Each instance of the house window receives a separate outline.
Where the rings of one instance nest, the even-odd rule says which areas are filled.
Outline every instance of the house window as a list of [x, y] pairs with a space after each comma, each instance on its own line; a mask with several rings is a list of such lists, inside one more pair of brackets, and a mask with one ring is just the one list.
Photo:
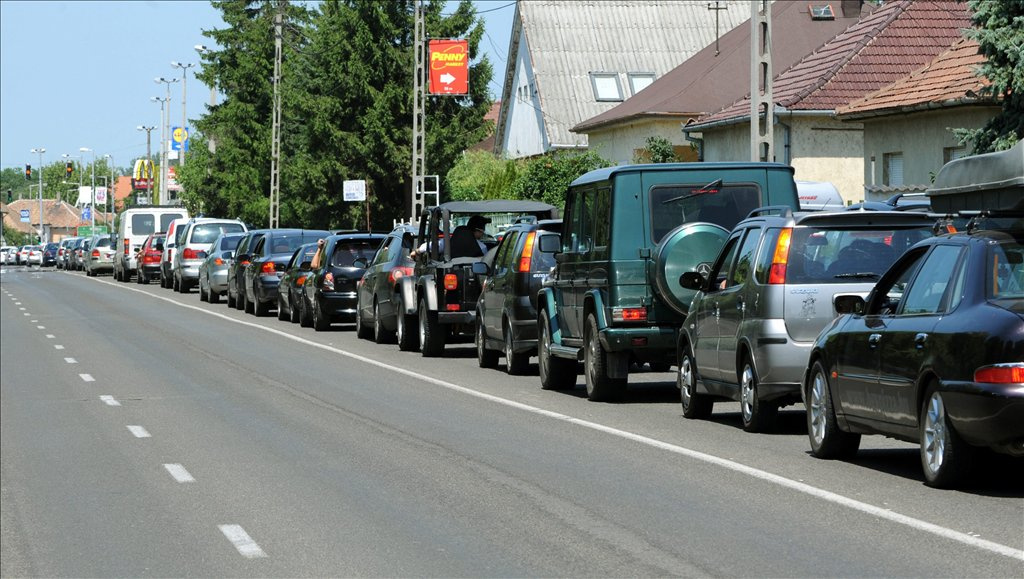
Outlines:
[[596, 101], [623, 101], [623, 94], [618, 73], [591, 72], [590, 75]]
[[903, 157], [902, 152], [893, 152], [883, 154], [883, 185], [894, 187], [904, 185], [903, 172]]
[[654, 82], [656, 75], [653, 73], [629, 72], [627, 75], [632, 95], [636, 94]]
[[963, 146], [956, 147], [945, 147], [943, 150], [943, 164], [947, 163], [953, 160], [959, 159], [968, 156], [967, 148]]

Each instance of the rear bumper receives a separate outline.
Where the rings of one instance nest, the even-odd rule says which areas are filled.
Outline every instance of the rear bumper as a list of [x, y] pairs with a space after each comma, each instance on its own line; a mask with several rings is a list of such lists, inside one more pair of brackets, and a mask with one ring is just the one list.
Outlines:
[[941, 388], [945, 408], [956, 431], [968, 443], [975, 446], [988, 447], [1001, 452], [1024, 456], [1024, 384], [984, 384], [972, 382], [945, 382]]
[[194, 261], [190, 260], [189, 262], [183, 262], [178, 269], [178, 275], [181, 280], [193, 281], [198, 280], [199, 274], [199, 266], [201, 265], [201, 261]]
[[276, 304], [279, 293], [280, 280], [277, 276], [261, 276], [257, 277], [254, 286], [255, 299], [264, 303], [272, 303]]
[[604, 349], [610, 352], [649, 352], [656, 355], [667, 353], [673, 356], [677, 345], [679, 328], [673, 327], [652, 326], [654, 327], [609, 327], [600, 332], [600, 340]]
[[214, 272], [209, 275], [209, 288], [211, 292], [215, 292], [223, 294], [227, 291], [227, 271], [225, 270]]
[[319, 291], [320, 301], [324, 314], [336, 321], [354, 321], [357, 310], [357, 292], [331, 292]]
[[802, 383], [807, 367], [807, 362], [813, 346], [813, 342], [796, 342], [785, 336], [762, 336], [752, 344], [754, 363], [759, 380], [758, 387], [760, 398], [766, 400], [787, 396], [800, 396]]

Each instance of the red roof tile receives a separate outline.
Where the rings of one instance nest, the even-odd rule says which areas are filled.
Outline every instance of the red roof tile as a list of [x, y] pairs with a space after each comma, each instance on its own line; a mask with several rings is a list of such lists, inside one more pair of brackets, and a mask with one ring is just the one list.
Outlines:
[[[884, 5], [792, 67], [775, 77], [773, 84], [773, 97], [776, 104], [790, 110], [834, 110], [898, 80], [924, 65], [962, 36], [962, 30], [971, 26], [967, 6], [963, 2], [935, 0], [898, 0]], [[749, 117], [750, 101], [749, 96], [712, 115], [700, 119], [700, 124]]]

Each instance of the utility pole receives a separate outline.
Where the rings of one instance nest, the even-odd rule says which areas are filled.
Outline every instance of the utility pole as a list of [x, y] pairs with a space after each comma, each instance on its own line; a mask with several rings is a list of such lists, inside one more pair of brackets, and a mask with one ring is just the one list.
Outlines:
[[152, 154], [151, 156], [151, 132], [156, 128], [153, 126], [145, 126], [139, 125], [136, 130], [145, 131], [147, 135], [147, 147], [146, 160], [144, 172], [145, 177], [148, 183], [150, 200], [152, 199], [153, 185]]
[[282, 36], [284, 13], [288, 0], [278, 0], [274, 28], [275, 52], [273, 80], [273, 107], [270, 185], [269, 214], [269, 228], [273, 229], [279, 227], [280, 192], [280, 161], [281, 117], [281, 102], [280, 87], [282, 56]]
[[38, 193], [39, 207], [39, 240], [40, 244], [45, 243], [43, 237], [44, 233], [43, 216], [44, 218], [43, 205], [43, 198], [42, 194], [43, 188], [43, 155], [46, 151], [46, 149], [42, 147], [31, 149], [30, 153], [37, 153], [39, 156], [39, 165], [38, 169], [39, 177], [39, 189]]
[[182, 71], [182, 123], [181, 128], [183, 132], [179, 153], [179, 166], [184, 166], [185, 162], [185, 146], [187, 139], [187, 121], [186, 98], [186, 89], [188, 69], [196, 65], [193, 63], [183, 63], [175, 61], [170, 64], [174, 68], [180, 68]]
[[771, 29], [771, 16], [772, 4], [767, 0], [750, 0], [751, 14], [751, 112], [750, 125], [751, 147], [751, 161], [773, 161], [773, 138], [774, 104], [772, 92]]
[[169, 153], [168, 149], [171, 136], [170, 131], [170, 111], [169, 107], [170, 95], [170, 85], [178, 81], [178, 79], [168, 79], [161, 77], [153, 79], [157, 83], [164, 83], [166, 88], [166, 92], [161, 109], [163, 126], [161, 144], [161, 186], [160, 191], [164, 201], [169, 203], [172, 199], [168, 189], [169, 185], [168, 161]]
[[714, 12], [715, 16], [715, 29], [716, 33], [715, 44], [715, 54], [716, 58], [720, 54], [719, 45], [719, 15], [720, 11], [727, 10], [728, 6], [720, 6], [719, 0], [716, 0], [713, 4], [709, 3], [707, 9]]
[[410, 222], [415, 222], [417, 218], [423, 202], [425, 168], [425, 106], [426, 102], [424, 82], [425, 70], [425, 27], [424, 8], [422, 0], [415, 0], [414, 7], [415, 14], [414, 33], [414, 71], [412, 148]]

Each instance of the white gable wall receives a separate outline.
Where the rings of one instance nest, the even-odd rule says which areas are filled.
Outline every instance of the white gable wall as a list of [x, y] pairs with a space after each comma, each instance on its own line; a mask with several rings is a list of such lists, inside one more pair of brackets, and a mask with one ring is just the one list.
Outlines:
[[520, 158], [542, 154], [547, 150], [549, 145], [547, 141], [537, 83], [532, 66], [529, 47], [524, 29], [521, 28], [518, 53], [516, 58], [513, 82], [507, 104], [503, 101], [502, 105], [508, 107], [502, 142], [500, 148], [508, 158]]

